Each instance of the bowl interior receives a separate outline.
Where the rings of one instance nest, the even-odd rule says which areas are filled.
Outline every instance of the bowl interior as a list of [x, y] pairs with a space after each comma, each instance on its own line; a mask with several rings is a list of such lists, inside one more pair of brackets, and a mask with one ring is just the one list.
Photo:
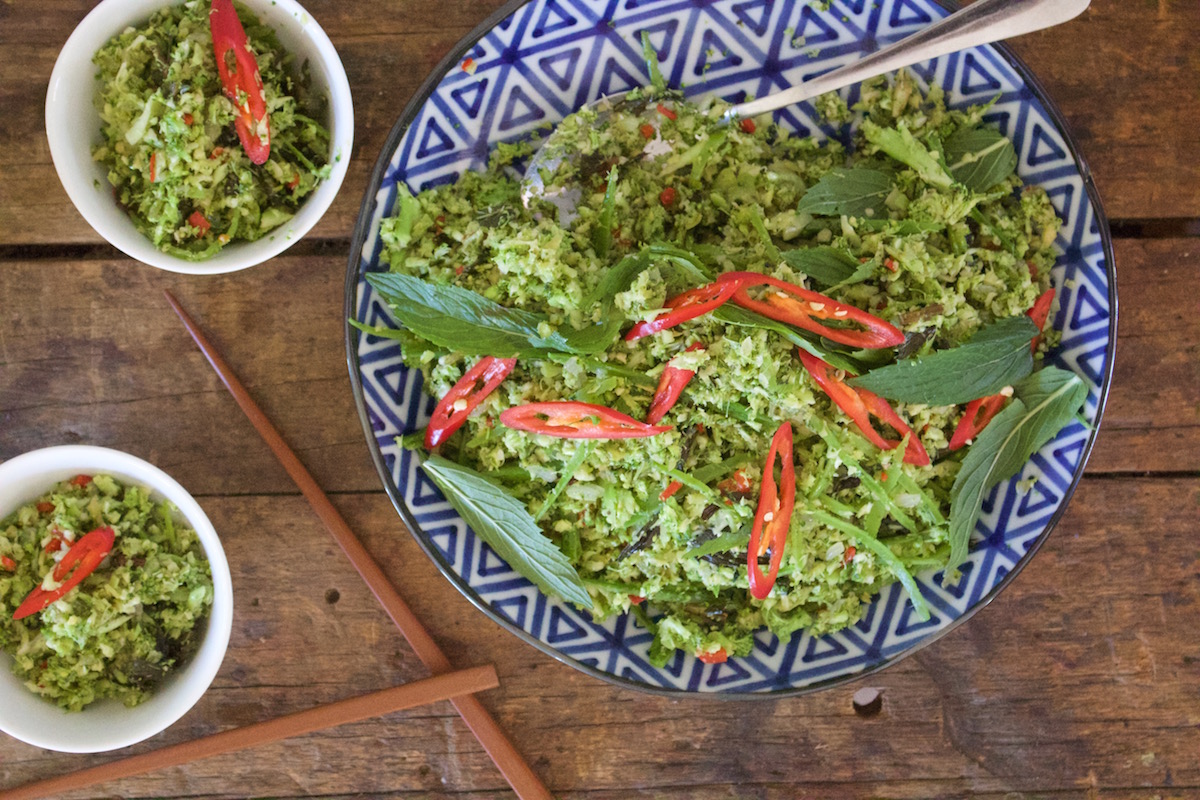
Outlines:
[[90, 157], [92, 149], [101, 139], [101, 123], [94, 101], [99, 84], [91, 57], [108, 41], [127, 26], [141, 24], [165, 4], [160, 0], [104, 0], [81, 21], [63, 48], [53, 70], [47, 94], [46, 113], [47, 136], [56, 170], [73, 204], [92, 227], [118, 249], [141, 262], [167, 270], [195, 274], [218, 274], [256, 265], [280, 253], [310, 230], [332, 203], [345, 176], [353, 145], [353, 111], [349, 86], [340, 58], [322, 29], [295, 0], [247, 0], [245, 5], [274, 29], [284, 47], [295, 56], [297, 65], [307, 62], [314, 87], [329, 98], [327, 124], [331, 132], [330, 177], [321, 183], [293, 218], [256, 242], [234, 242], [206, 261], [192, 262], [158, 251], [114, 201], [104, 167]]
[[97, 447], [61, 446], [26, 453], [0, 465], [0, 519], [49, 490], [57, 482], [81, 473], [107, 473], [126, 483], [149, 487], [154, 497], [171, 501], [198, 535], [211, 567], [214, 589], [214, 603], [202, 630], [203, 642], [185, 666], [167, 677], [147, 701], [131, 709], [112, 699], [101, 700], [78, 712], [68, 712], [30, 692], [11, 672], [12, 658], [6, 653], [0, 655], [0, 730], [37, 747], [66, 752], [98, 752], [124, 747], [159, 733], [188, 711], [210, 685], [224, 657], [232, 627], [232, 585], [227, 561], [215, 530], [198, 504], [178, 483], [152, 465], [126, 453]]
[[[465, 525], [395, 437], [425, 425], [435, 402], [420, 393], [421, 375], [403, 367], [398, 343], [347, 329], [350, 370], [362, 421], [385, 487], [410, 530], [445, 575], [480, 609], [526, 642], [585, 672], [628, 687], [665, 694], [698, 693], [714, 696], [793, 694], [833, 685], [887, 665], [944, 634], [994, 597], [1028, 561], [1061, 515], [1083, 470], [1106, 398], [1115, 330], [1116, 294], [1108, 229], [1094, 189], [1058, 112], [1023, 66], [1002, 47], [981, 47], [923, 63], [912, 70], [926, 86], [940, 85], [953, 108], [995, 102], [985, 118], [1014, 140], [1024, 181], [1045, 187], [1063, 220], [1053, 278], [1061, 303], [1053, 322], [1064, 337], [1047, 362], [1080, 375], [1090, 389], [1084, 413], [1091, 427], [1073, 423], [1037, 453], [1021, 473], [996, 487], [987, 500], [962, 580], [944, 588], [938, 571], [917, 578], [934, 614], [926, 623], [917, 620], [898, 585], [882, 591], [859, 624], [822, 638], [800, 633], [785, 643], [762, 631], [750, 656], [711, 666], [680, 653], [662, 669], [649, 664], [650, 634], [628, 615], [597, 622], [556, 599], [547, 598], [513, 571]], [[379, 222], [394, 210], [399, 182], [415, 191], [452, 181], [465, 170], [480, 168], [494, 144], [524, 137], [599, 96], [649, 83], [639, 44], [642, 31], [649, 33], [668, 83], [694, 97], [716, 95], [734, 102], [787, 87], [918, 30], [950, 12], [934, 0], [836, 0], [827, 12], [803, 3], [716, 2], [703, 7], [631, 4], [592, 9], [536, 0], [510, 4], [461, 43], [405, 109], [380, 156], [354, 239], [346, 286], [346, 314], [370, 325], [395, 326], [384, 305], [363, 277], [380, 268]], [[779, 124], [802, 135], [845, 137], [845, 131], [829, 128], [807, 103], [775, 113]], [[859, 95], [854, 86], [842, 93], [852, 105]]]

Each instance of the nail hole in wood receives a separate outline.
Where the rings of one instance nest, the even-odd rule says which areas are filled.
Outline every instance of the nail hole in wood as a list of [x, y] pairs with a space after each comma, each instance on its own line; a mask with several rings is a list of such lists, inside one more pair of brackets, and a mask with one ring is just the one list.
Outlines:
[[338, 590], [332, 588], [325, 591], [325, 601], [329, 604], [336, 604], [340, 598], [340, 594]]
[[876, 715], [882, 710], [882, 700], [883, 690], [875, 688], [865, 687], [855, 692], [852, 699], [853, 708], [860, 717], [868, 718]]

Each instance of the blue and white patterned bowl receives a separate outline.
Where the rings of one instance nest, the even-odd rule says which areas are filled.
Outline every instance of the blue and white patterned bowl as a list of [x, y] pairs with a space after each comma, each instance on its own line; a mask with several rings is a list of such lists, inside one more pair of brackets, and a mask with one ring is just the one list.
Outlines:
[[[648, 663], [651, 635], [627, 615], [600, 622], [541, 592], [512, 570], [468, 528], [418, 467], [417, 458], [395, 445], [395, 436], [425, 425], [435, 402], [421, 393], [421, 375], [404, 369], [397, 344], [347, 327], [348, 358], [355, 397], [382, 481], [411, 532], [445, 575], [481, 610], [522, 639], [567, 664], [623, 686], [664, 694], [699, 693], [719, 697], [793, 694], [828, 687], [884, 667], [936, 639], [990, 601], [1030, 559], [1064, 511], [1092, 447], [1110, 382], [1116, 326], [1115, 277], [1108, 229], [1095, 189], [1058, 113], [1028, 71], [1005, 48], [988, 46], [946, 56], [913, 69], [923, 82], [942, 86], [951, 105], [964, 106], [998, 99], [986, 118], [1015, 141], [1022, 179], [1046, 188], [1064, 221], [1053, 278], [1062, 305], [1053, 323], [1064, 333], [1049, 362], [1079, 374], [1090, 388], [1084, 415], [1091, 425], [1072, 424], [1034, 456], [1023, 472], [990, 493], [961, 582], [944, 589], [936, 572], [918, 578], [934, 613], [926, 623], [917, 620], [898, 585], [883, 591], [857, 625], [827, 636], [796, 635], [787, 643], [761, 632], [751, 655], [711, 666], [682, 653], [661, 670]], [[734, 102], [787, 87], [924, 27], [950, 12], [934, 0], [837, 0], [823, 12], [802, 0], [531, 0], [510, 3], [474, 31], [443, 61], [404, 110], [381, 153], [356, 228], [346, 284], [346, 315], [369, 324], [395, 324], [362, 276], [379, 268], [378, 223], [393, 210], [399, 181], [415, 191], [452, 181], [465, 170], [481, 168], [495, 143], [522, 138], [602, 95], [649, 83], [640, 49], [641, 31], [649, 32], [668, 82], [692, 96], [718, 95]], [[778, 111], [778, 122], [803, 134], [842, 136], [818, 121], [810, 105]]]

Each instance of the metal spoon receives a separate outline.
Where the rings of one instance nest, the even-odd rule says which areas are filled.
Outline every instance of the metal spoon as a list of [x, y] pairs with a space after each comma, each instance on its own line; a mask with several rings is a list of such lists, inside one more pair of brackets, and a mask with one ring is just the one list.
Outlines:
[[[1091, 0], [979, 0], [928, 27], [858, 60], [785, 90], [728, 108], [722, 119], [724, 123], [773, 111], [870, 78], [944, 55], [1054, 26], [1076, 17], [1089, 6]], [[576, 205], [583, 193], [575, 187], [547, 194], [542, 175], [553, 173], [571, 152], [569, 144], [556, 140], [557, 129], [530, 160], [522, 182], [522, 199], [526, 206], [539, 197], [549, 200], [559, 208], [559, 221], [565, 224], [574, 218]], [[640, 110], [638, 104], [623, 99], [625, 92], [600, 98], [587, 106], [597, 110], [598, 116], [594, 126], [602, 125], [604, 117], [616, 112]]]

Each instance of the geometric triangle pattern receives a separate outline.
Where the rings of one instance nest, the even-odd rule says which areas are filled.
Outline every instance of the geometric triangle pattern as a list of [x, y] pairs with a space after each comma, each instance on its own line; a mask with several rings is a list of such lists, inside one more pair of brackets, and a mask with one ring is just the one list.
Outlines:
[[[1090, 453], [1111, 377], [1116, 315], [1115, 275], [1107, 226], [1096, 192], [1058, 113], [1027, 70], [1002, 47], [988, 46], [941, 57], [912, 68], [920, 81], [941, 86], [952, 106], [992, 103], [985, 119], [1014, 140], [1021, 177], [1046, 189], [1064, 222], [1052, 277], [1060, 297], [1053, 322], [1064, 333], [1049, 362], [1080, 375], [1090, 388], [1084, 424], [1074, 423], [1047, 444], [1015, 478], [991, 492], [958, 583], [944, 585], [939, 571], [917, 576], [933, 613], [930, 621], [917, 620], [900, 586], [885, 589], [853, 627], [821, 638], [798, 632], [788, 643], [761, 632], [750, 656], [711, 666], [679, 652], [661, 669], [648, 663], [649, 633], [628, 614], [601, 622], [543, 594], [517, 574], [468, 528], [394, 437], [426, 425], [435, 402], [421, 393], [421, 375], [404, 368], [397, 342], [347, 328], [351, 381], [373, 457], [397, 510], [431, 559], [470, 601], [519, 638], [578, 669], [628, 687], [664, 694], [793, 694], [827, 687], [882, 668], [944, 634], [987, 603], [1028, 562], [1063, 512]], [[394, 210], [400, 181], [414, 191], [452, 181], [466, 170], [481, 167], [496, 143], [521, 139], [603, 94], [649, 83], [641, 51], [641, 32], [647, 32], [667, 82], [693, 97], [716, 95], [734, 101], [773, 92], [834, 68], [942, 18], [949, 12], [934, 0], [836, 0], [826, 12], [803, 0], [609, 0], [535, 0], [514, 6], [497, 25], [479, 28], [461, 43], [404, 111], [382, 152], [355, 235], [354, 258], [347, 275], [347, 315], [370, 325], [395, 324], [362, 276], [379, 269], [379, 221]], [[846, 136], [824, 126], [808, 103], [776, 112], [777, 123], [801, 134]], [[850, 103], [858, 96], [853, 86], [843, 92]]]

